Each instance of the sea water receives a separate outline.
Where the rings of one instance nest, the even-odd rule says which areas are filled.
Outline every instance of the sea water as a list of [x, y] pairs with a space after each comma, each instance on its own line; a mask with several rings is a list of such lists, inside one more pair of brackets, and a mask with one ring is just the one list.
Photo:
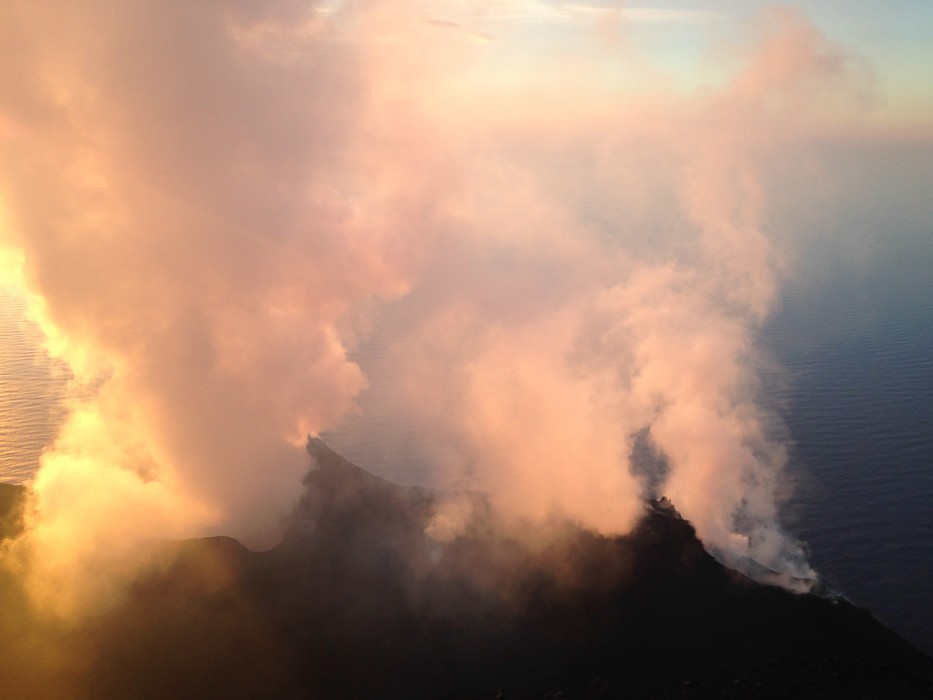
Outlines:
[[886, 624], [933, 655], [933, 254], [932, 230], [927, 241], [919, 241], [912, 255], [862, 279], [841, 280], [819, 297], [791, 297], [766, 330], [765, 339], [791, 376], [783, 414], [791, 436], [790, 472], [795, 484], [785, 518], [793, 531], [809, 545], [810, 561], [827, 585], [869, 609]]
[[44, 349], [42, 333], [37, 325], [29, 321], [26, 314], [26, 297], [9, 287], [0, 286], [0, 480], [10, 483], [21, 484], [30, 480], [38, 467], [41, 452], [51, 441], [64, 416], [62, 401], [68, 371], [62, 364], [51, 359]]

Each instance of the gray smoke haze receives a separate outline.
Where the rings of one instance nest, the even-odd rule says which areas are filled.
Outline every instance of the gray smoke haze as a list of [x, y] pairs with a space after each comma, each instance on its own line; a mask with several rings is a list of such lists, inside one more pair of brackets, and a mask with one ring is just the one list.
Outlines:
[[[500, 40], [517, 22], [558, 22], [567, 12], [528, 18], [508, 2], [487, 13], [471, 13], [455, 2], [427, 14], [418, 2], [100, 3], [7, 3], [0, 12], [0, 176], [8, 265], [31, 291], [52, 353], [68, 362], [83, 390], [36, 477], [30, 530], [18, 547], [35, 554], [35, 594], [73, 610], [133, 573], [135, 545], [148, 538], [226, 532], [256, 547], [274, 543], [302, 487], [305, 436], [338, 428], [361, 407], [421, 425], [421, 448], [435, 466], [408, 479], [486, 491], [508, 517], [539, 522], [560, 516], [606, 533], [627, 533], [641, 515], [645, 481], [629, 464], [636, 435], [645, 435], [667, 466], [659, 486], [714, 550], [799, 575], [810, 573], [797, 545], [785, 537], [776, 519], [785, 453], [761, 404], [755, 333], [773, 307], [786, 256], [767, 231], [767, 199], [758, 170], [784, 146], [804, 138], [849, 90], [849, 61], [801, 16], [789, 11], [768, 12], [734, 51], [733, 76], [701, 93], [678, 92], [641, 61], [626, 38], [624, 13], [575, 13], [571, 41], [532, 50]], [[347, 353], [375, 341], [384, 348], [366, 375]], [[407, 322], [377, 338], [381, 316], [400, 310]], [[624, 68], [620, 86], [605, 76]]]

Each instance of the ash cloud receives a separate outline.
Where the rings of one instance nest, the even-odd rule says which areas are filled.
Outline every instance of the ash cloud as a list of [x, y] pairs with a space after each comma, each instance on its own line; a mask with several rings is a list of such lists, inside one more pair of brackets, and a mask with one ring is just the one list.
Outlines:
[[[427, 24], [416, 3], [274, 3], [266, 5], [96, 2], [50, 8], [10, 2], [3, 11], [2, 144], [3, 243], [17, 250], [52, 352], [69, 363], [85, 389], [36, 475], [29, 531], [19, 544], [36, 569], [34, 590], [66, 611], [87, 603], [111, 585], [73, 572], [102, 571], [110, 582], [133, 576], [135, 546], [152, 537], [229, 533], [258, 548], [277, 542], [306, 470], [305, 436], [339, 428], [353, 414], [409, 417], [420, 428], [419, 448], [434, 466], [430, 473], [398, 473], [409, 480], [485, 491], [508, 518], [535, 523], [561, 517], [608, 534], [628, 533], [642, 514], [645, 483], [629, 464], [636, 435], [646, 436], [668, 466], [659, 489], [671, 498], [710, 548], [795, 574], [808, 573], [799, 551], [778, 527], [777, 498], [785, 456], [759, 403], [755, 332], [774, 305], [784, 257], [766, 232], [767, 197], [757, 169], [784, 144], [806, 133], [809, 115], [820, 115], [819, 95], [847, 80], [844, 57], [796, 13], [774, 14], [757, 30], [732, 79], [702, 94], [680, 94], [660, 85], [621, 38], [579, 29], [571, 47], [525, 56], [505, 39], [484, 46]], [[608, 65], [631, 72], [617, 91], [600, 80]], [[367, 342], [383, 348], [369, 363], [349, 359]], [[396, 311], [407, 317], [402, 327], [386, 329], [379, 320]], [[41, 586], [40, 581], [79, 581], [68, 591]], [[397, 429], [391, 418], [372, 431]]]

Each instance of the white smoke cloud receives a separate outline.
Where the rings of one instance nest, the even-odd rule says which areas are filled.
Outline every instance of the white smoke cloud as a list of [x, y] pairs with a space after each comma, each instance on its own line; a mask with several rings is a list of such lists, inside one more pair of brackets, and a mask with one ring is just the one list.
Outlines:
[[[754, 333], [773, 305], [782, 257], [768, 238], [757, 163], [804, 128], [814, 87], [840, 79], [845, 63], [801, 17], [776, 14], [734, 80], [711, 94], [675, 95], [631, 75], [617, 94], [592, 77], [633, 49], [578, 31], [558, 52], [513, 46], [494, 50], [428, 25], [417, 3], [131, 4], [102, 1], [49, 8], [11, 2], [3, 12], [1, 188], [6, 212], [5, 244], [22, 252], [26, 282], [39, 299], [50, 346], [92, 390], [76, 404], [37, 476], [29, 546], [43, 554], [39, 580], [106, 568], [147, 538], [224, 531], [260, 546], [274, 541], [307, 466], [303, 437], [339, 426], [369, 383], [362, 409], [411, 418], [425, 429], [421, 447], [437, 460], [430, 480], [487, 490], [505, 511], [522, 518], [567, 517], [607, 532], [626, 532], [639, 516], [643, 486], [628, 464], [635, 434], [646, 429], [670, 467], [663, 488], [710, 546], [749, 555], [777, 568], [794, 548], [779, 532], [775, 494], [784, 458], [756, 402]], [[378, 327], [378, 312], [405, 307], [405, 327], [385, 331], [382, 356], [363, 372], [346, 354]]]

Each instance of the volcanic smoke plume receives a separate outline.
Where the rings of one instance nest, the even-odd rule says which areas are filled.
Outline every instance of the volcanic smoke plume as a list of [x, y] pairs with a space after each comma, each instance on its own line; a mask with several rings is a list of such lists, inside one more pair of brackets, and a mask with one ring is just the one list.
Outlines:
[[[307, 468], [306, 436], [341, 427], [350, 417], [374, 431], [392, 431], [401, 417], [419, 426], [419, 447], [435, 467], [428, 473], [397, 466], [396, 478], [487, 492], [506, 518], [536, 522], [563, 517], [604, 533], [625, 534], [638, 521], [647, 490], [669, 496], [709, 547], [736, 560], [747, 557], [791, 574], [809, 573], [798, 546], [783, 535], [776, 518], [785, 456], [773, 418], [761, 407], [755, 334], [773, 306], [787, 253], [769, 233], [761, 168], [847, 95], [848, 61], [798, 14], [769, 12], [748, 27], [748, 41], [721, 49], [729, 75], [700, 92], [686, 91], [640, 56], [629, 37], [630, 14], [559, 4], [495, 3], [473, 11], [468, 3], [362, 2], [189, 3], [96, 1], [77, 4], [5, 3], [0, 13], [0, 175], [3, 246], [32, 298], [51, 350], [75, 372], [69, 416], [36, 476], [29, 530], [17, 547], [35, 571], [34, 593], [65, 612], [98, 598], [141, 565], [132, 555], [143, 540], [225, 532], [261, 548], [277, 541]], [[367, 344], [383, 348], [364, 375], [352, 352]], [[654, 455], [651, 475], [630, 463], [636, 441]]]

